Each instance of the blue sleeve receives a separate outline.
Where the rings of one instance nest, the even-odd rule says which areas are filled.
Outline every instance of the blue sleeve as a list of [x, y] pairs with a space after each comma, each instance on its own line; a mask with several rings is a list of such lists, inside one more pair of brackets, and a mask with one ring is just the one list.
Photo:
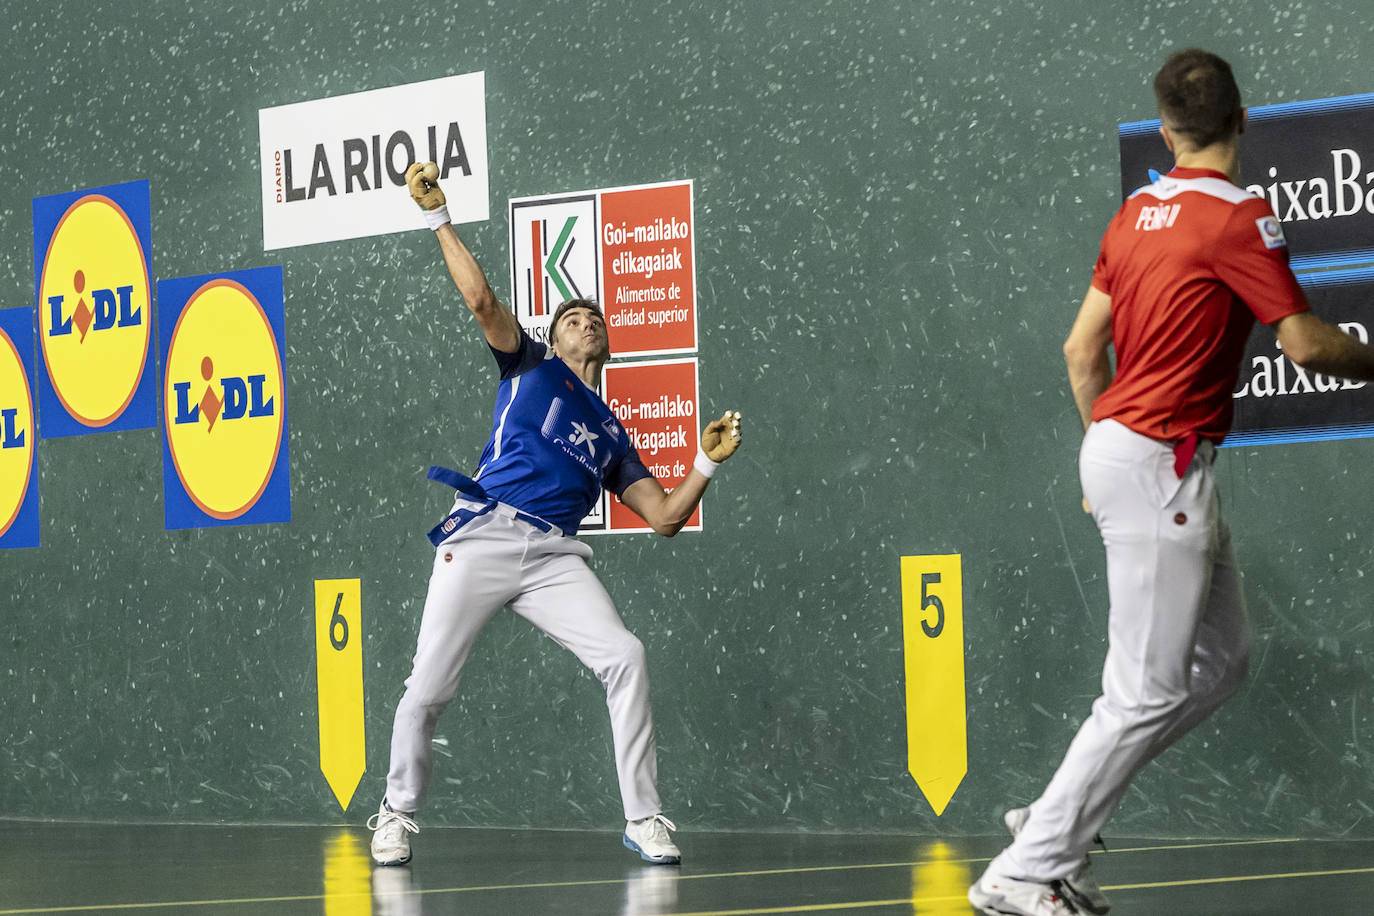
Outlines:
[[514, 352], [505, 352], [489, 346], [499, 368], [501, 380], [506, 380], [525, 373], [539, 365], [546, 358], [547, 346], [534, 341], [522, 328], [519, 347]]
[[621, 497], [627, 488], [639, 480], [653, 476], [645, 466], [634, 447], [630, 446], [623, 458], [607, 473], [603, 480], [604, 488]]

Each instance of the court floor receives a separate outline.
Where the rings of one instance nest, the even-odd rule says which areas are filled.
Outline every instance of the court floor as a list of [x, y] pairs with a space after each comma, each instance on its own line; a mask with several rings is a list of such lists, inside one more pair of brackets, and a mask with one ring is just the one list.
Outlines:
[[[46, 913], [300, 914], [402, 916], [449, 914], [641, 916], [814, 913], [907, 914], [970, 914], [965, 889], [1004, 841], [1002, 837], [936, 839], [919, 836], [681, 831], [677, 836], [685, 859], [681, 868], [642, 865], [613, 832], [428, 828], [415, 838], [415, 861], [407, 868], [372, 869], [367, 851], [368, 832], [360, 827], [128, 825], [0, 821], [0, 915]], [[1207, 916], [1305, 913], [1315, 916], [1374, 913], [1374, 841], [1174, 841], [1117, 839], [1109, 852], [1094, 852], [1097, 875], [1119, 916]]]

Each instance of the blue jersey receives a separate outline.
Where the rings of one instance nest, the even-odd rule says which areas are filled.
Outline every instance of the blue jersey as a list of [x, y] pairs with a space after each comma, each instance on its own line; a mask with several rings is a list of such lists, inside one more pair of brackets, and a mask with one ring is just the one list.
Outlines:
[[627, 432], [603, 400], [562, 361], [548, 353], [547, 347], [522, 332], [519, 349], [511, 354], [493, 349], [500, 371], [500, 385], [494, 412], [492, 435], [482, 454], [474, 479], [493, 498], [548, 521], [568, 533], [574, 532], [596, 503], [603, 487], [620, 496], [635, 481], [652, 476], [640, 459]]

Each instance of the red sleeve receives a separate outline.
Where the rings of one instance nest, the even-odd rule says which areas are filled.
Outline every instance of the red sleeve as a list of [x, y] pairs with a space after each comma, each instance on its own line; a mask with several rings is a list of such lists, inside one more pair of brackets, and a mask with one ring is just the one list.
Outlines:
[[1235, 207], [1213, 250], [1214, 269], [1219, 279], [1249, 307], [1259, 321], [1267, 325], [1293, 314], [1309, 310], [1310, 306], [1289, 265], [1289, 255], [1281, 224], [1273, 214], [1267, 201], [1257, 198], [1243, 202]]

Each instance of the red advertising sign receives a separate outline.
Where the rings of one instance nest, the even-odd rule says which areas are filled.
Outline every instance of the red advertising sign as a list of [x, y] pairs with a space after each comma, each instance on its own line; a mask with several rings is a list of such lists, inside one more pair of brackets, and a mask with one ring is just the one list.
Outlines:
[[600, 224], [601, 262], [603, 266], [603, 308], [607, 316], [612, 352], [620, 355], [690, 351], [696, 349], [696, 329], [691, 185], [683, 183], [601, 193]]
[[[698, 413], [697, 360], [693, 358], [614, 364], [605, 367], [602, 389], [607, 403], [628, 432], [644, 464], [668, 491], [679, 484], [690, 472], [698, 447], [701, 423]], [[616, 497], [608, 494], [608, 511], [602, 513], [602, 532], [629, 532], [650, 530], [646, 523]], [[702, 527], [701, 510], [699, 506], [682, 530], [699, 531]]]

